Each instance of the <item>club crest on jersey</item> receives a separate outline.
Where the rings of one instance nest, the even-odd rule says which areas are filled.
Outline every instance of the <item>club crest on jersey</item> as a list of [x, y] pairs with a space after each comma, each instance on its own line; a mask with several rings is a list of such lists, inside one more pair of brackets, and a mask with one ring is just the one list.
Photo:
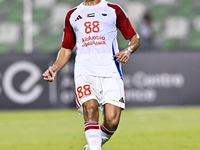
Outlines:
[[101, 14], [102, 16], [107, 17], [108, 15], [108, 13], [106, 12], [102, 12]]
[[91, 14], [87, 14], [87, 17], [95, 17], [95, 13], [89, 13]]

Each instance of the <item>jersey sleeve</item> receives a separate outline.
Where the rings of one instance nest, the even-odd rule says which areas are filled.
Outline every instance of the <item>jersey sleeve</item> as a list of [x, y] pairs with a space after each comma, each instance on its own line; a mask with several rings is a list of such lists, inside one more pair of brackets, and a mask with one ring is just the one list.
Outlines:
[[63, 32], [62, 47], [64, 48], [73, 50], [74, 47], [76, 43], [76, 37], [72, 27], [70, 23], [70, 19], [72, 12], [73, 14], [74, 9], [72, 10], [70, 10], [67, 14], [65, 20]]
[[115, 9], [116, 13], [117, 20], [116, 21], [116, 25], [119, 30], [120, 30], [125, 39], [129, 39], [135, 35], [136, 34], [137, 34], [136, 30], [135, 29], [131, 23], [129, 19], [122, 8], [118, 5], [113, 4], [109, 4], [109, 6]]

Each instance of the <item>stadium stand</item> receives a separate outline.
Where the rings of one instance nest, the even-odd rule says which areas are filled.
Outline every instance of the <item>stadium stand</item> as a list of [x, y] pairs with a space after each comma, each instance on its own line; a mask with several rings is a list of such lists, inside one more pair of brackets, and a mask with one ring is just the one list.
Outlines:
[[49, 15], [48, 10], [40, 8], [35, 8], [33, 11], [33, 21], [36, 23], [41, 23], [47, 18], [48, 18]]
[[14, 23], [7, 22], [5, 22], [1, 24], [1, 42], [9, 44], [13, 44], [17, 42], [18, 40], [19, 35], [20, 37], [20, 28], [19, 24], [12, 22]]
[[193, 12], [192, 13], [193, 9], [192, 9], [194, 2], [193, 4], [193, 0], [180, 0], [176, 7], [176, 11], [175, 11], [174, 15], [181, 16], [190, 17], [191, 16]]
[[22, 21], [23, 11], [23, 5], [22, 1], [12, 1], [12, 3], [9, 3], [7, 9], [8, 9], [7, 12], [5, 19], [7, 21], [11, 21], [18, 22]]
[[[158, 47], [162, 49], [180, 48], [184, 48], [186, 47], [196, 49], [200, 49], [200, 4], [199, 0], [122, 0], [124, 1], [116, 0], [109, 0], [112, 2], [118, 3], [124, 8], [131, 20], [137, 31], [140, 25], [143, 16], [146, 11], [149, 11], [151, 13], [153, 20], [154, 38], [153, 43], [154, 47]], [[62, 32], [64, 17], [67, 11], [72, 8], [83, 0], [34, 0], [33, 3], [33, 48], [35, 52], [54, 52], [58, 50], [61, 44]], [[15, 51], [19, 52], [23, 52], [23, 42], [24, 44], [23, 35], [23, 0], [0, 0], [0, 53], [11, 52]], [[121, 34], [118, 35], [120, 49], [127, 45], [128, 42], [124, 40]]]

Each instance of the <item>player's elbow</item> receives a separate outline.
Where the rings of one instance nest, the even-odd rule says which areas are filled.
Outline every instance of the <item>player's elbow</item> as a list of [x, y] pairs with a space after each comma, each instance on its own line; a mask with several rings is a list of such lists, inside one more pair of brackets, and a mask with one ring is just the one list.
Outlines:
[[137, 38], [136, 37], [136, 41], [137, 49], [141, 44], [141, 42], [139, 34], [136, 34]]
[[139, 34], [138, 33], [134, 35], [130, 40], [130, 45], [134, 45], [134, 48], [137, 49], [141, 44], [141, 42]]
[[135, 51], [134, 49], [135, 52], [141, 44], [140, 36], [137, 34], [134, 36], [133, 42], [134, 44], [133, 43], [134, 46]]

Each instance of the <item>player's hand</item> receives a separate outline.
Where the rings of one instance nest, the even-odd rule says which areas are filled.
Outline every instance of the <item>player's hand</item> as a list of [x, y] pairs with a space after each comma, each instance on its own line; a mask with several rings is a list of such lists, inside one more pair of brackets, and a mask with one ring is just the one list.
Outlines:
[[53, 82], [55, 77], [57, 73], [56, 68], [52, 67], [49, 67], [43, 74], [43, 79], [49, 82]]
[[128, 61], [130, 57], [131, 52], [127, 49], [124, 50], [119, 52], [113, 56], [114, 58], [117, 57], [116, 61], [117, 60], [119, 62], [125, 63], [128, 62]]

